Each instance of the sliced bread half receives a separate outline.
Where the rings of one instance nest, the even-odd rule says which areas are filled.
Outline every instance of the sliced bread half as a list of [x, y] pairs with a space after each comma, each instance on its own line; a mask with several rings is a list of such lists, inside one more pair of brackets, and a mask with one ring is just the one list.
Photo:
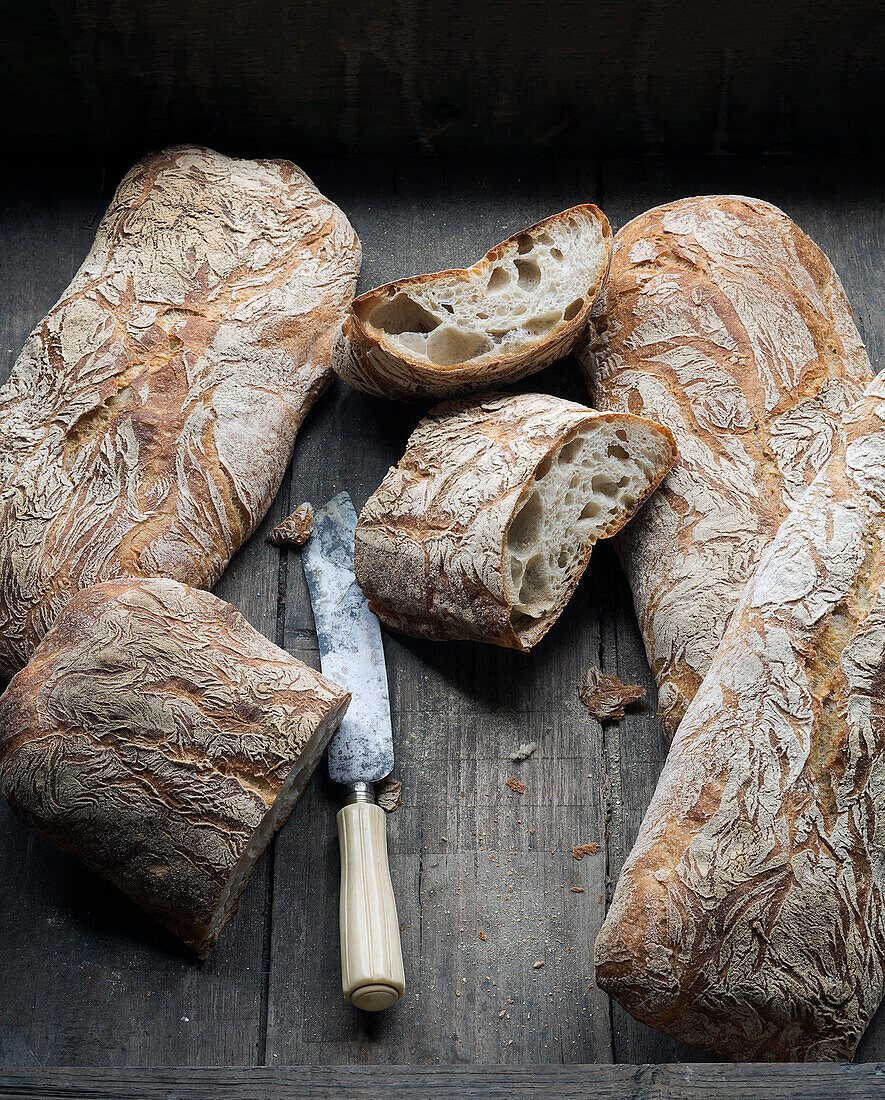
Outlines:
[[379, 396], [410, 400], [461, 395], [530, 375], [568, 353], [585, 325], [608, 272], [611, 255], [611, 229], [605, 216], [595, 205], [577, 206], [544, 220], [498, 244], [471, 268], [416, 276], [381, 286], [355, 299], [336, 337], [331, 364], [342, 379], [358, 389]]
[[412, 635], [436, 639], [473, 639], [528, 651], [555, 622], [582, 576], [596, 540], [611, 536], [627, 522], [672, 466], [677, 453], [670, 430], [629, 414], [600, 414], [581, 405], [543, 394], [487, 395], [438, 405], [419, 423], [397, 468], [393, 467], [361, 513], [356, 534], [356, 574], [373, 610], [386, 625]]

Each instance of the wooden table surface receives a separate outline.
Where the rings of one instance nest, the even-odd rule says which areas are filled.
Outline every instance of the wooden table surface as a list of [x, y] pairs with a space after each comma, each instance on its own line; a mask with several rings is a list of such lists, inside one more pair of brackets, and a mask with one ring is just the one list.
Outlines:
[[[0, 857], [0, 1064], [22, 1071], [0, 1076], [0, 1096], [69, 1094], [26, 1090], [43, 1065], [78, 1067], [507, 1064], [703, 1062], [711, 1059], [633, 1021], [593, 983], [592, 944], [665, 757], [666, 740], [656, 718], [654, 692], [624, 579], [611, 548], [602, 545], [559, 623], [530, 656], [471, 643], [428, 643], [385, 633], [402, 808], [388, 819], [390, 857], [401, 922], [408, 991], [387, 1014], [363, 1015], [346, 1004], [340, 992], [337, 915], [338, 863], [334, 817], [341, 794], [319, 773], [262, 861], [217, 949], [201, 964], [112, 887], [31, 833], [3, 806]], [[307, 161], [302, 165], [351, 218], [365, 249], [361, 290], [402, 275], [470, 263], [496, 241], [555, 211], [586, 200], [599, 203], [615, 228], [651, 205], [689, 194], [729, 191], [759, 196], [780, 205], [825, 248], [841, 275], [875, 368], [885, 347], [885, 216], [882, 162], [865, 160], [768, 158], [465, 161]], [[403, 449], [420, 411], [367, 397], [337, 382], [312, 413], [297, 443], [293, 464], [262, 528], [236, 557], [215, 590], [270, 638], [317, 666], [316, 641], [299, 556], [265, 544], [264, 531], [305, 499], [319, 504], [346, 487], [359, 508]], [[31, 329], [59, 295], [85, 255], [104, 207], [126, 164], [28, 168], [0, 183], [0, 271], [4, 378]], [[593, 723], [577, 697], [580, 674], [592, 663], [648, 689], [648, 698], [619, 723]], [[587, 400], [577, 364], [570, 359], [526, 381], [524, 387]], [[880, 1013], [860, 1046], [858, 1062], [885, 1058], [885, 1013]], [[529, 761], [514, 765], [508, 754], [530, 739], [540, 746]], [[631, 1095], [639, 1080], [632, 1070], [605, 1095]], [[575, 861], [571, 846], [596, 842], [600, 853]], [[722, 1093], [739, 1091], [742, 1070], [722, 1076]], [[854, 1067], [838, 1087], [848, 1096], [861, 1079]], [[506, 787], [512, 774], [526, 782], [523, 795]], [[701, 1095], [662, 1087], [654, 1095]]]

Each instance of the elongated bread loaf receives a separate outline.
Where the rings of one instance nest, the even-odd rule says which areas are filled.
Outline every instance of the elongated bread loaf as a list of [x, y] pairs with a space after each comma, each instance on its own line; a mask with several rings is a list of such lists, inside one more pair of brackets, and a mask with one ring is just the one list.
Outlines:
[[70, 601], [25, 668], [13, 678], [0, 703], [0, 785], [15, 814], [44, 837], [76, 855], [124, 891], [203, 956], [220, 935], [272, 834], [285, 822], [348, 705], [350, 695], [265, 639], [233, 608], [212, 595], [165, 579], [108, 581], [80, 592]]
[[471, 268], [417, 276], [384, 285], [356, 298], [345, 318], [333, 350], [333, 368], [349, 384], [374, 395], [410, 400], [457, 396], [509, 382], [538, 371], [569, 352], [585, 326], [608, 270], [611, 254], [611, 231], [606, 217], [594, 205], [581, 205], [546, 219], [495, 246]]
[[885, 379], [880, 377], [845, 419], [841, 444], [765, 552], [731, 620], [714, 662], [677, 732], [661, 778], [596, 944], [597, 983], [640, 1019], [686, 1042], [737, 1060], [848, 1060], [881, 999], [885, 969], [885, 538]]
[[489, 395], [439, 404], [419, 423], [398, 466], [391, 469], [360, 515], [356, 535], [355, 572], [373, 610], [386, 625], [406, 633], [434, 639], [474, 639], [522, 650], [530, 649], [556, 620], [583, 574], [596, 540], [611, 536], [634, 514], [676, 459], [672, 436], [667, 429], [628, 414], [601, 414], [577, 404], [543, 394]]
[[180, 146], [146, 158], [123, 179], [101, 223], [90, 253], [58, 303], [30, 337], [0, 397], [0, 675], [19, 669], [75, 590], [119, 575], [164, 575], [200, 587], [211, 586], [263, 516], [277, 490], [303, 417], [331, 376], [328, 362], [332, 337], [352, 296], [360, 261], [359, 244], [347, 220], [294, 165], [284, 161], [235, 161], [204, 148]]
[[674, 432], [680, 457], [659, 492], [616, 543], [629, 579], [649, 659], [658, 684], [661, 715], [670, 732], [675, 730], [711, 662], [742, 588], [780, 523], [829, 457], [842, 411], [859, 397], [873, 375], [838, 277], [824, 254], [783, 212], [762, 201], [731, 196], [683, 199], [645, 213], [617, 233], [610, 276], [580, 355], [596, 408], [632, 412], [667, 424]]

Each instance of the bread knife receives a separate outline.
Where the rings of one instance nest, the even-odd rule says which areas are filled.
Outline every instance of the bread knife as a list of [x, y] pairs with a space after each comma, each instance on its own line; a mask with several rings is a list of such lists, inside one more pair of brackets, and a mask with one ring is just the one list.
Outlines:
[[394, 1004], [404, 992], [404, 972], [397, 913], [388, 864], [385, 812], [375, 803], [373, 784], [391, 774], [394, 758], [388, 687], [380, 626], [354, 576], [354, 541], [357, 518], [350, 496], [344, 491], [315, 513], [312, 534], [301, 555], [313, 610], [323, 674], [351, 692], [352, 702], [328, 749], [329, 776], [348, 790], [344, 806], [337, 815], [341, 870], [339, 906], [342, 982], [345, 998], [359, 1009], [378, 1012]]

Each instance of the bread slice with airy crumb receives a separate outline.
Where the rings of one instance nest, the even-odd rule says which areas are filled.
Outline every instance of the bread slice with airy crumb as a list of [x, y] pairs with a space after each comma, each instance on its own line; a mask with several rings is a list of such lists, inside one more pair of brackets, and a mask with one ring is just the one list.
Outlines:
[[332, 367], [349, 385], [374, 395], [406, 400], [457, 396], [524, 377], [542, 369], [569, 352], [585, 326], [608, 272], [611, 256], [611, 229], [605, 216], [595, 205], [579, 205], [542, 221], [498, 244], [471, 268], [417, 276], [384, 285], [355, 298], [338, 333], [332, 355]]
[[375, 613], [389, 627], [415, 636], [437, 639], [474, 639], [526, 651], [540, 640], [559, 616], [586, 568], [594, 543], [619, 531], [656, 487], [676, 460], [676, 448], [669, 429], [629, 414], [601, 414], [578, 404], [543, 394], [487, 394], [437, 405], [418, 425], [398, 466], [391, 469], [360, 515], [356, 535], [355, 574]]

